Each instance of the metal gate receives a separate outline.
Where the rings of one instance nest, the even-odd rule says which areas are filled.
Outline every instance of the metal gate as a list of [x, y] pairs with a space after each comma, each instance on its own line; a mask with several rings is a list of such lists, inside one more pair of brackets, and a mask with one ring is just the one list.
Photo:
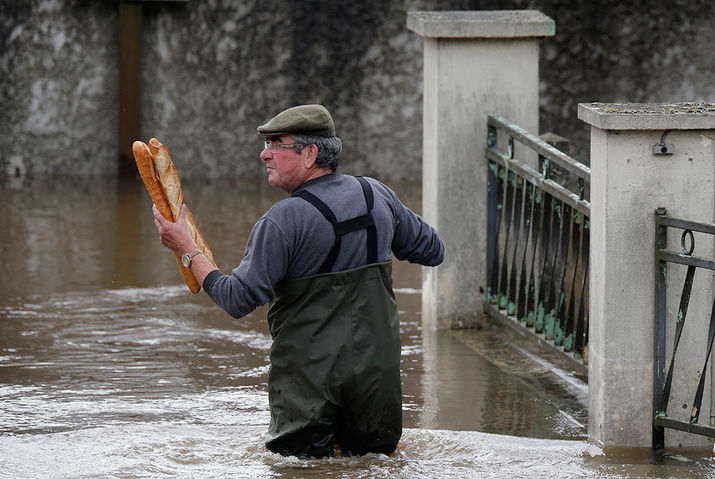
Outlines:
[[[570, 359], [580, 372], [585, 372], [588, 358], [588, 269], [590, 204], [587, 200], [590, 180], [590, 169], [537, 137], [499, 117], [489, 115], [487, 147], [488, 174], [487, 312], [491, 317], [505, 319], [507, 323], [528, 331]], [[530, 157], [539, 164], [540, 173], [523, 159]]]
[[[715, 300], [713, 303], [707, 339], [707, 347], [694, 398], [689, 421], [668, 417], [667, 411], [674, 371], [674, 365], [682, 332], [684, 328], [693, 286], [694, 277], [697, 269], [715, 271], [715, 260], [694, 256], [695, 240], [693, 232], [706, 233], [711, 243], [715, 234], [715, 224], [694, 222], [670, 217], [664, 208], [659, 208], [656, 212], [656, 286], [655, 323], [654, 406], [655, 412], [653, 432], [653, 447], [659, 449], [664, 447], [664, 428], [670, 428], [715, 438], [715, 426], [698, 424], [706, 380], [706, 372], [715, 337]], [[666, 298], [666, 284], [668, 263], [688, 266], [678, 308], [673, 340], [672, 356], [666, 374], [666, 325], [667, 321]], [[682, 230], [681, 239], [681, 253], [667, 250], [668, 227]], [[708, 275], [707, 280], [712, 282], [712, 275]]]

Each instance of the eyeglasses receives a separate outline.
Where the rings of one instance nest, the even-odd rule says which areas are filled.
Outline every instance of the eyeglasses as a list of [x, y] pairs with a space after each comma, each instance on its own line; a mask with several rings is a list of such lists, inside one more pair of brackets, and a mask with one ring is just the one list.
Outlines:
[[297, 146], [299, 152], [303, 149], [301, 148], [308, 145], [304, 143], [285, 144], [276, 141], [266, 140], [265, 143], [265, 148], [269, 149], [271, 152], [275, 152], [279, 151], [279, 148], [296, 148]]

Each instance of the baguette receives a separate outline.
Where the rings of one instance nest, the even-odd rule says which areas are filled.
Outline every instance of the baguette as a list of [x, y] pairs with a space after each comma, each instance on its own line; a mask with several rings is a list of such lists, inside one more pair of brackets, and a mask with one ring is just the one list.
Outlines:
[[[168, 148], [152, 137], [149, 144], [149, 149], [152, 155], [156, 169], [156, 175], [159, 179], [168, 202], [170, 206], [174, 221], [178, 220], [181, 205], [185, 203], [183, 191], [181, 187], [178, 171], [172, 161]], [[186, 211], [187, 217], [187, 225], [190, 233], [199, 248], [215, 267], [215, 264], [212, 253], [200, 231], [196, 226], [193, 216], [187, 205]]]
[[[162, 215], [169, 221], [176, 221], [179, 216], [180, 209], [185, 200], [177, 169], [171, 160], [169, 150], [153, 137], [148, 146], [139, 140], [133, 143], [133, 152], [138, 170], [152, 200]], [[193, 216], [187, 206], [186, 210], [187, 226], [192, 237], [207, 259], [215, 266], [213, 255], [205, 240], [196, 226]], [[192, 293], [196, 293], [202, 288], [191, 271], [184, 267], [179, 253], [173, 252], [182, 277]]]

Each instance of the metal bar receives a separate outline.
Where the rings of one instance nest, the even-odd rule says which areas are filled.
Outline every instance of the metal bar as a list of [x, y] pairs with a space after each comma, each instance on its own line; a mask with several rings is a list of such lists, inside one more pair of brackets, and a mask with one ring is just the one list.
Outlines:
[[498, 298], [498, 302], [500, 309], [506, 309], [508, 301], [507, 295], [508, 289], [508, 254], [512, 220], [514, 189], [513, 181], [514, 173], [509, 170], [505, 171], [506, 193], [504, 223], [506, 227], [506, 231], [503, 248], [503, 255], [501, 259], [500, 270], [500, 276]]
[[657, 253], [657, 259], [664, 261], [702, 268], [711, 270], [715, 270], [715, 260], [695, 256], [691, 256], [683, 254], [674, 253], [674, 252], [660, 250]]
[[542, 166], [541, 170], [541, 174], [547, 179], [552, 179], [551, 176], [551, 171], [550, 162], [548, 158], [540, 157], [542, 159], [541, 162]]
[[498, 242], [502, 207], [501, 186], [498, 176], [498, 165], [494, 162], [489, 160], [487, 174], [488, 206], [487, 219], [488, 224], [487, 241], [487, 298], [488, 302], [495, 301], [498, 288], [499, 247]]
[[588, 299], [588, 278], [590, 246], [590, 219], [584, 218], [582, 234], [582, 248], [583, 256], [582, 260], [583, 270], [583, 274], [581, 280], [581, 292], [578, 313], [576, 323], [576, 333], [574, 349], [575, 355], [581, 355], [586, 363], [588, 362], [587, 355], [588, 336], [589, 332], [588, 327], [587, 303]]
[[488, 125], [487, 136], [487, 147], [489, 148], [493, 148], [497, 146], [498, 140], [498, 136], [497, 138], [498, 133], [496, 127], [492, 125]]
[[515, 180], [514, 213], [513, 211], [514, 244], [511, 262], [511, 270], [509, 278], [507, 313], [509, 315], [515, 314], [518, 289], [517, 253], [519, 249], [519, 245], [522, 216], [523, 190], [524, 181], [522, 177], [516, 175]]
[[693, 266], [689, 266], [687, 272], [681, 296], [680, 304], [676, 321], [676, 325], [672, 355], [665, 382], [663, 386], [662, 393], [656, 414], [665, 414], [667, 410], [667, 406], [670, 394], [674, 368], [675, 358], [687, 314], [694, 276], [696, 268]]
[[707, 223], [691, 221], [665, 216], [658, 215], [656, 218], [658, 225], [674, 227], [682, 229], [688, 229], [694, 231], [715, 235], [715, 223]]
[[577, 284], [576, 280], [578, 275], [581, 256], [580, 244], [581, 246], [581, 229], [582, 217], [581, 213], [577, 212], [574, 215], [571, 238], [572, 242], [573, 261], [572, 262], [573, 266], [571, 279], [570, 296], [568, 304], [568, 310], [565, 316], [565, 323], [563, 347], [568, 351], [573, 351], [574, 347], [574, 336], [576, 316], [576, 296]]
[[667, 417], [656, 417], [654, 421], [655, 425], [661, 428], [669, 428], [715, 438], [715, 427], [696, 424]]
[[536, 311], [536, 305], [535, 300], [536, 296], [536, 262], [539, 237], [541, 237], [541, 231], [543, 212], [543, 194], [542, 190], [534, 186], [534, 198], [532, 236], [532, 254], [529, 281], [526, 304], [526, 315], [525, 322], [526, 326], [534, 326]]
[[536, 332], [542, 332], [544, 325], [548, 296], [548, 287], [551, 277], [548, 268], [549, 264], [548, 260], [551, 243], [551, 237], [553, 222], [552, 197], [548, 194], [544, 194], [544, 202], [542, 211], [541, 248], [543, 255], [542, 266], [540, 272], [540, 278], [537, 299], [535, 323]]
[[704, 364], [702, 368], [697, 390], [692, 409], [690, 421], [692, 423], [697, 423], [699, 418], [700, 410], [705, 383], [707, 367], [711, 354], [715, 337], [715, 301], [713, 301], [708, 337], [708, 344]]
[[507, 131], [520, 142], [536, 152], [552, 161], [554, 161], [561, 167], [583, 179], [585, 183], [590, 183], [590, 168], [575, 160], [546, 142], [516, 125], [509, 122], [498, 116], [489, 115], [487, 123]]
[[590, 217], [590, 202], [581, 199], [578, 195], [552, 180], [546, 178], [540, 173], [528, 166], [516, 160], [512, 160], [500, 153], [494, 150], [488, 150], [487, 155], [488, 159], [494, 161], [502, 166], [507, 167], [545, 191], [565, 202], [577, 210]]
[[551, 240], [554, 245], [553, 249], [554, 253], [551, 260], [551, 266], [549, 280], [549, 298], [546, 304], [546, 314], [544, 318], [544, 327], [546, 331], [546, 339], [554, 339], [554, 330], [556, 319], [556, 308], [558, 300], [558, 293], [556, 290], [556, 278], [560, 275], [557, 269], [559, 257], [562, 254], [561, 249], [561, 238], [564, 227], [564, 205], [557, 199], [555, 199], [554, 214], [552, 221], [558, 223], [557, 230], [553, 230], [554, 223], [552, 223], [552, 230]]
[[519, 321], [526, 321], [526, 299], [528, 294], [527, 271], [527, 256], [532, 219], [532, 210], [534, 186], [529, 182], [525, 182], [525, 199], [524, 228], [524, 241], [521, 264], [519, 285], [520, 289], [517, 302], [517, 309], [516, 316]]
[[554, 343], [558, 345], [563, 345], [564, 332], [566, 328], [566, 308], [565, 301], [567, 292], [566, 289], [566, 279], [569, 262], [569, 249], [572, 230], [571, 209], [568, 205], [563, 205], [562, 209], [563, 213], [562, 223], [561, 250], [560, 283], [557, 298], [554, 333]]
[[[661, 450], [665, 444], [663, 427], [658, 425], [657, 421], [660, 408], [664, 416], [667, 399], [663, 402], [663, 396], [665, 381], [666, 337], [666, 327], [667, 323], [666, 312], [666, 295], [667, 263], [658, 259], [658, 251], [667, 247], [667, 227], [658, 225], [655, 230], [655, 244], [656, 252], [655, 259], [656, 283], [655, 300], [654, 351], [654, 377], [653, 400], [653, 414], [655, 418], [652, 433], [652, 448]], [[660, 218], [660, 214], [656, 213], [656, 225]]]
[[494, 302], [498, 302], [499, 296], [500, 264], [501, 266], [500, 242], [503, 235], [502, 226], [504, 211], [504, 205], [505, 167], [497, 166], [496, 177], [496, 181], [497, 221], [494, 239], [495, 243], [495, 261], [494, 268], [492, 272], [492, 283], [490, 301]]

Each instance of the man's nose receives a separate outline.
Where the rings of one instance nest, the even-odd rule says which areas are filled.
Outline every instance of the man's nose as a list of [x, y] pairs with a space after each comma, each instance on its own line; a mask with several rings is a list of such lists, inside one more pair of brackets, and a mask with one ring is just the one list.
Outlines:
[[263, 151], [261, 152], [260, 157], [262, 160], [267, 161], [272, 158], [271, 152], [269, 148], [268, 147], [264, 147]]

